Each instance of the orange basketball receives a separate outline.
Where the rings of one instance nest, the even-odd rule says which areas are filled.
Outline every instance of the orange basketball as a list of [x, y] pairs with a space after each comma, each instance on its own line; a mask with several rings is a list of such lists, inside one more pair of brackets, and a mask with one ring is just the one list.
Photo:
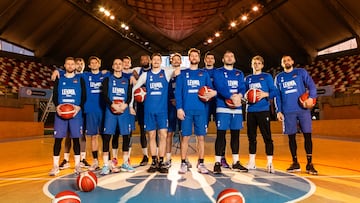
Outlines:
[[315, 106], [316, 102], [316, 98], [313, 98], [313, 102], [312, 103], [308, 103], [310, 102], [306, 100], [309, 98], [309, 94], [307, 90], [306, 92], [302, 94], [299, 98], [299, 102], [301, 106], [301, 107], [310, 109]]
[[[115, 104], [119, 104], [123, 103], [123, 100], [114, 100], [113, 103]], [[115, 114], [121, 114], [116, 112], [115, 113], [115, 109], [111, 108], [112, 112]]]
[[96, 175], [92, 172], [91, 171], [87, 171], [82, 173], [77, 177], [77, 185], [80, 190], [84, 192], [89, 192], [95, 189], [97, 185], [97, 179]]
[[65, 103], [64, 104], [60, 104], [59, 107], [60, 113], [59, 111], [59, 116], [64, 119], [70, 119], [74, 117], [75, 113], [76, 113], [75, 108], [73, 104]]
[[227, 188], [219, 193], [216, 203], [241, 203], [245, 202], [245, 200], [242, 194], [237, 190], [233, 188]]
[[225, 101], [226, 105], [230, 108], [237, 108], [234, 104], [232, 100], [230, 99], [226, 99]]
[[146, 88], [144, 87], [143, 87], [136, 89], [134, 92], [134, 98], [136, 102], [144, 102], [144, 101], [146, 98]]
[[207, 86], [202, 86], [198, 91], [198, 96], [201, 101], [206, 102], [212, 99], [213, 98], [208, 99], [204, 96], [206, 92], [207, 93], [211, 91], [213, 90], [209, 87]]
[[255, 103], [259, 101], [260, 100], [257, 96], [257, 93], [261, 91], [262, 90], [256, 89], [250, 88], [252, 89], [250, 89], [246, 92], [245, 97], [249, 103]]
[[57, 194], [53, 200], [52, 199], [52, 203], [81, 203], [81, 200], [79, 196], [75, 192], [67, 190], [68, 191], [63, 191]]

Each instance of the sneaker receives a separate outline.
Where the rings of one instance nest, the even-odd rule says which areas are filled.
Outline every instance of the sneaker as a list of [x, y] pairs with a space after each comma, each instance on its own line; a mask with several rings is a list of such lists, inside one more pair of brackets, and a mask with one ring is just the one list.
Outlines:
[[188, 167], [186, 163], [181, 163], [180, 169], [179, 169], [178, 173], [180, 174], [184, 174], [188, 171]]
[[110, 172], [110, 168], [109, 167], [104, 165], [100, 173], [102, 175], [108, 175]]
[[66, 169], [70, 167], [69, 161], [68, 161], [64, 159], [60, 164], [59, 167], [60, 170]]
[[298, 172], [302, 169], [300, 169], [300, 165], [297, 161], [296, 163], [292, 163], [288, 169], [287, 168], [287, 172], [291, 172], [289, 173], [294, 172]]
[[132, 166], [127, 163], [123, 163], [121, 166], [121, 171], [126, 172], [135, 172], [135, 170]]
[[168, 173], [168, 169], [166, 165], [164, 164], [166, 163], [161, 163], [160, 162], [159, 167], [158, 169], [160, 173]]
[[306, 172], [309, 174], [314, 175], [318, 175], [318, 172], [314, 167], [312, 163], [310, 163], [306, 165]]
[[155, 161], [153, 161], [149, 168], [148, 167], [147, 172], [152, 173], [156, 172], [158, 169], [158, 163]]
[[115, 158], [114, 158], [110, 161], [111, 167], [112, 168], [116, 168], [116, 167], [118, 164], [118, 160]]
[[108, 163], [109, 168], [112, 173], [116, 173], [120, 172], [120, 169], [117, 167], [113, 165], [113, 160], [109, 160]]
[[248, 164], [246, 166], [247, 169], [250, 170], [255, 170], [256, 169], [256, 165], [255, 162], [248, 162]]
[[248, 169], [241, 165], [239, 161], [236, 162], [236, 163], [232, 165], [232, 169], [240, 172], [248, 172]]
[[75, 165], [74, 173], [77, 175], [78, 175], [83, 172], [84, 172], [81, 167], [79, 163], [76, 167]]
[[54, 165], [50, 172], [49, 171], [49, 176], [56, 176], [60, 171], [59, 170], [59, 166]]
[[149, 161], [148, 156], [144, 155], [142, 161], [140, 162], [140, 166], [146, 166], [148, 163], [148, 159]]
[[189, 169], [192, 168], [192, 164], [189, 162], [190, 161], [186, 159], [187, 168]]
[[83, 159], [80, 163], [80, 167], [85, 168], [89, 168], [91, 165], [85, 160], [87, 159]]
[[171, 160], [167, 161], [164, 163], [167, 168], [169, 169], [171, 166], [172, 160], [170, 159]]
[[227, 163], [226, 158], [221, 158], [221, 162], [220, 162], [222, 167], [225, 168], [230, 168], [229, 164]]
[[89, 168], [90, 172], [91, 171], [99, 170], [100, 169], [99, 165], [98, 160], [94, 160], [94, 162]]
[[214, 166], [214, 172], [213, 170], [214, 174], [218, 174], [221, 173], [221, 163], [220, 162], [216, 162]]
[[208, 174], [209, 172], [204, 163], [199, 163], [197, 167], [198, 168], [198, 172], [202, 174]]
[[272, 163], [268, 163], [267, 166], [267, 172], [270, 173], [275, 173], [275, 171], [274, 167]]

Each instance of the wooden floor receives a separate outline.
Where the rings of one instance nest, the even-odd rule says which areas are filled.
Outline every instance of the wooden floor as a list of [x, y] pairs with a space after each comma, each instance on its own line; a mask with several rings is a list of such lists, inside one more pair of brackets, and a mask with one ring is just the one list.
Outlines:
[[[43, 185], [53, 178], [47, 175], [52, 166], [52, 154], [53, 138], [50, 136], [43, 136], [29, 139], [8, 140], [0, 142], [0, 202], [51, 202], [50, 198], [43, 193]], [[353, 140], [339, 139], [317, 135], [313, 140], [314, 146], [313, 161], [316, 168], [319, 172], [319, 176], [312, 176], [302, 172], [297, 175], [305, 177], [316, 185], [316, 190], [314, 194], [301, 202], [311, 203], [316, 202], [360, 202], [360, 140]], [[276, 170], [284, 171], [289, 165], [291, 160], [286, 137], [282, 135], [273, 134], [275, 147], [274, 164]], [[214, 159], [214, 135], [209, 135], [206, 139], [206, 157], [205, 162], [209, 163], [213, 163]], [[245, 164], [248, 158], [248, 143], [246, 135], [242, 134], [240, 141], [240, 161]], [[258, 136], [257, 167], [265, 167], [266, 161], [262, 139]], [[132, 163], [138, 163], [142, 157], [138, 139], [135, 135], [131, 159]], [[306, 161], [302, 136], [298, 135], [298, 157], [303, 170], [304, 170]], [[194, 164], [196, 161], [196, 154], [190, 149], [190, 159]], [[173, 156], [173, 162], [179, 162], [179, 149]], [[73, 172], [73, 168], [59, 172], [61, 176]], [[231, 161], [230, 148], [227, 145], [227, 158]], [[91, 161], [91, 153], [88, 151], [88, 160]], [[91, 143], [87, 143], [89, 148]], [[173, 151], [177, 149], [174, 146]]]

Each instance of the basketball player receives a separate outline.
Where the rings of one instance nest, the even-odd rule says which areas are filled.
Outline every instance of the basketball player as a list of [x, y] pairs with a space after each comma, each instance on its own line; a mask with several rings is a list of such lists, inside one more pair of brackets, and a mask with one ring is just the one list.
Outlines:
[[257, 127], [259, 127], [262, 136], [265, 144], [265, 149], [267, 157], [267, 172], [271, 173], [275, 173], [274, 167], [272, 162], [273, 156], [273, 142], [271, 134], [270, 125], [270, 99], [273, 99], [277, 94], [277, 90], [274, 84], [273, 78], [270, 74], [261, 72], [264, 66], [264, 61], [263, 57], [259, 56], [254, 56], [251, 61], [251, 65], [254, 73], [250, 75], [245, 78], [246, 90], [247, 92], [250, 88], [253, 89], [258, 89], [261, 91], [256, 96], [260, 100], [256, 103], [247, 103], [247, 132], [249, 143], [249, 161], [247, 167], [249, 169], [256, 169], [255, 158], [256, 155], [257, 143], [256, 139], [257, 135]]
[[[198, 94], [199, 89], [203, 86], [208, 86], [213, 90], [213, 86], [209, 74], [205, 71], [203, 69], [199, 70], [198, 65], [200, 61], [200, 51], [192, 47], [188, 52], [190, 64], [190, 68], [181, 71], [181, 74], [177, 77], [176, 82], [175, 96], [176, 100], [177, 117], [181, 120], [182, 139], [181, 142], [181, 166], [179, 172], [181, 174], [185, 174], [188, 170], [186, 162], [187, 153], [190, 136], [192, 135], [192, 129], [194, 124], [194, 133], [197, 137], [198, 143], [198, 149], [199, 157], [197, 167], [199, 173], [206, 174], [209, 172], [204, 164], [204, 138], [207, 133], [207, 123], [208, 121], [206, 104], [199, 99]], [[218, 93], [214, 90], [204, 94], [207, 99], [211, 99]]]
[[[239, 161], [239, 143], [240, 129], [243, 129], [242, 123], [243, 119], [242, 112], [241, 100], [245, 92], [244, 74], [239, 70], [234, 69], [235, 59], [234, 53], [230, 51], [226, 51], [224, 54], [223, 59], [224, 66], [214, 71], [214, 88], [218, 91], [216, 105], [217, 103], [216, 114], [217, 134], [215, 144], [215, 160], [214, 173], [221, 173], [221, 157], [224, 151], [226, 144], [226, 130], [230, 129], [231, 139], [230, 144], [231, 142], [232, 156], [233, 162], [232, 166], [233, 170], [236, 170], [247, 173], [248, 169], [242, 166]], [[234, 108], [230, 108], [225, 102], [226, 99], [230, 99], [234, 103]]]
[[294, 62], [291, 56], [286, 55], [281, 58], [281, 64], [284, 69], [284, 71], [278, 74], [275, 78], [275, 85], [281, 93], [275, 100], [278, 121], [279, 120], [283, 122], [284, 134], [287, 134], [289, 139], [289, 146], [293, 162], [286, 172], [293, 172], [300, 171], [300, 165], [297, 159], [297, 146], [296, 139], [297, 125], [299, 121], [301, 130], [303, 134], [305, 142], [305, 149], [307, 156], [306, 172], [313, 175], [317, 175], [319, 173], [315, 169], [312, 162], [312, 128], [311, 113], [309, 109], [304, 109], [299, 105], [298, 100], [301, 95], [307, 91], [309, 92], [309, 99], [304, 102], [311, 104], [313, 103], [313, 99], [317, 97], [316, 87], [314, 81], [305, 69], [293, 67]]
[[[205, 64], [204, 71], [205, 69], [208, 73], [210, 77], [212, 82], [213, 82], [215, 67], [214, 68], [215, 60], [215, 56], [212, 52], [208, 51], [209, 52], [205, 53], [204, 62]], [[210, 120], [211, 122], [211, 118], [212, 116], [214, 122], [216, 119], [216, 99], [213, 99], [209, 101], [207, 106], [208, 114], [208, 125]], [[223, 152], [222, 155], [221, 162], [221, 166], [224, 168], [230, 168], [229, 164], [227, 163], [225, 155], [226, 147], [225, 147]]]
[[[134, 172], [134, 168], [131, 167], [128, 162], [129, 156], [129, 152], [130, 134], [134, 124], [130, 118], [130, 113], [128, 105], [131, 99], [131, 94], [132, 86], [129, 79], [123, 76], [122, 71], [122, 63], [121, 59], [114, 59], [112, 67], [114, 71], [113, 75], [110, 76], [104, 79], [102, 83], [103, 89], [103, 97], [106, 103], [105, 117], [104, 128], [102, 137], [103, 143], [103, 157], [104, 165], [101, 172], [102, 175], [106, 175], [112, 172], [119, 172], [119, 169], [115, 167], [111, 167], [111, 160], [109, 165], [108, 163], [109, 157], [109, 143], [112, 135], [114, 135], [118, 126], [119, 132], [123, 138], [123, 143], [122, 147], [123, 153], [123, 163], [121, 167], [122, 171]], [[123, 101], [119, 104], [113, 102], [117, 100]], [[134, 109], [132, 114], [135, 114]]]
[[[75, 161], [75, 173], [79, 173], [82, 172], [80, 165], [80, 146], [79, 139], [82, 135], [82, 130], [83, 122], [81, 109], [84, 104], [86, 99], [85, 84], [83, 79], [79, 75], [75, 73], [76, 66], [75, 65], [75, 61], [73, 57], [66, 57], [64, 66], [65, 70], [64, 77], [55, 80], [53, 95], [53, 101], [56, 108], [57, 114], [55, 114], [54, 127], [54, 136], [55, 140], [53, 150], [53, 167], [49, 174], [51, 176], [56, 176], [59, 172], [59, 155], [61, 150], [62, 140], [69, 132], [69, 134], [73, 141], [73, 146]], [[59, 104], [69, 103], [74, 105], [75, 109], [75, 113], [74, 117], [68, 120], [62, 119], [59, 115], [60, 113]]]
[[[157, 171], [158, 169], [160, 173], [168, 173], [168, 169], [164, 163], [164, 158], [166, 146], [166, 142], [168, 122], [167, 110], [168, 98], [168, 88], [169, 82], [171, 78], [174, 74], [177, 75], [179, 74], [180, 70], [168, 69], [165, 70], [161, 68], [161, 63], [162, 59], [160, 53], [155, 53], [152, 57], [152, 66], [151, 71], [145, 72], [140, 75], [139, 79], [136, 84], [133, 88], [133, 92], [138, 88], [145, 84], [147, 92], [146, 98], [144, 102], [144, 126], [149, 135], [150, 143], [150, 150], [152, 157], [152, 163], [148, 171], [148, 172], [152, 173]], [[159, 130], [159, 159], [158, 161], [156, 150], [156, 130]], [[131, 104], [130, 102], [130, 107], [133, 107], [133, 98]]]

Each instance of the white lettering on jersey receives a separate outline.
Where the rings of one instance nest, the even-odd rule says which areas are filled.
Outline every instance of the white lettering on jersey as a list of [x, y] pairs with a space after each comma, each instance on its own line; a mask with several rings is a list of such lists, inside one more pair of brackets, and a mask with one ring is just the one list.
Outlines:
[[117, 94], [125, 94], [125, 92], [124, 88], [114, 87], [112, 89], [112, 93]]
[[155, 83], [150, 83], [150, 88], [153, 89], [159, 89], [163, 88], [163, 86], [161, 82], [153, 82]]
[[69, 96], [77, 95], [76, 94], [74, 89], [62, 89], [62, 95], [64, 95], [68, 97]]
[[90, 82], [90, 88], [99, 89], [101, 86], [101, 82]]
[[232, 88], [237, 88], [238, 86], [238, 81], [236, 80], [228, 80], [228, 86]]
[[292, 81], [286, 81], [282, 83], [283, 88], [288, 89], [292, 89], [296, 86], [298, 85], [296, 84], [295, 80], [290, 80]]
[[261, 89], [262, 87], [261, 83], [250, 83], [249, 86], [250, 89]]
[[193, 87], [201, 86], [200, 85], [200, 81], [198, 80], [187, 80], [187, 85]]

